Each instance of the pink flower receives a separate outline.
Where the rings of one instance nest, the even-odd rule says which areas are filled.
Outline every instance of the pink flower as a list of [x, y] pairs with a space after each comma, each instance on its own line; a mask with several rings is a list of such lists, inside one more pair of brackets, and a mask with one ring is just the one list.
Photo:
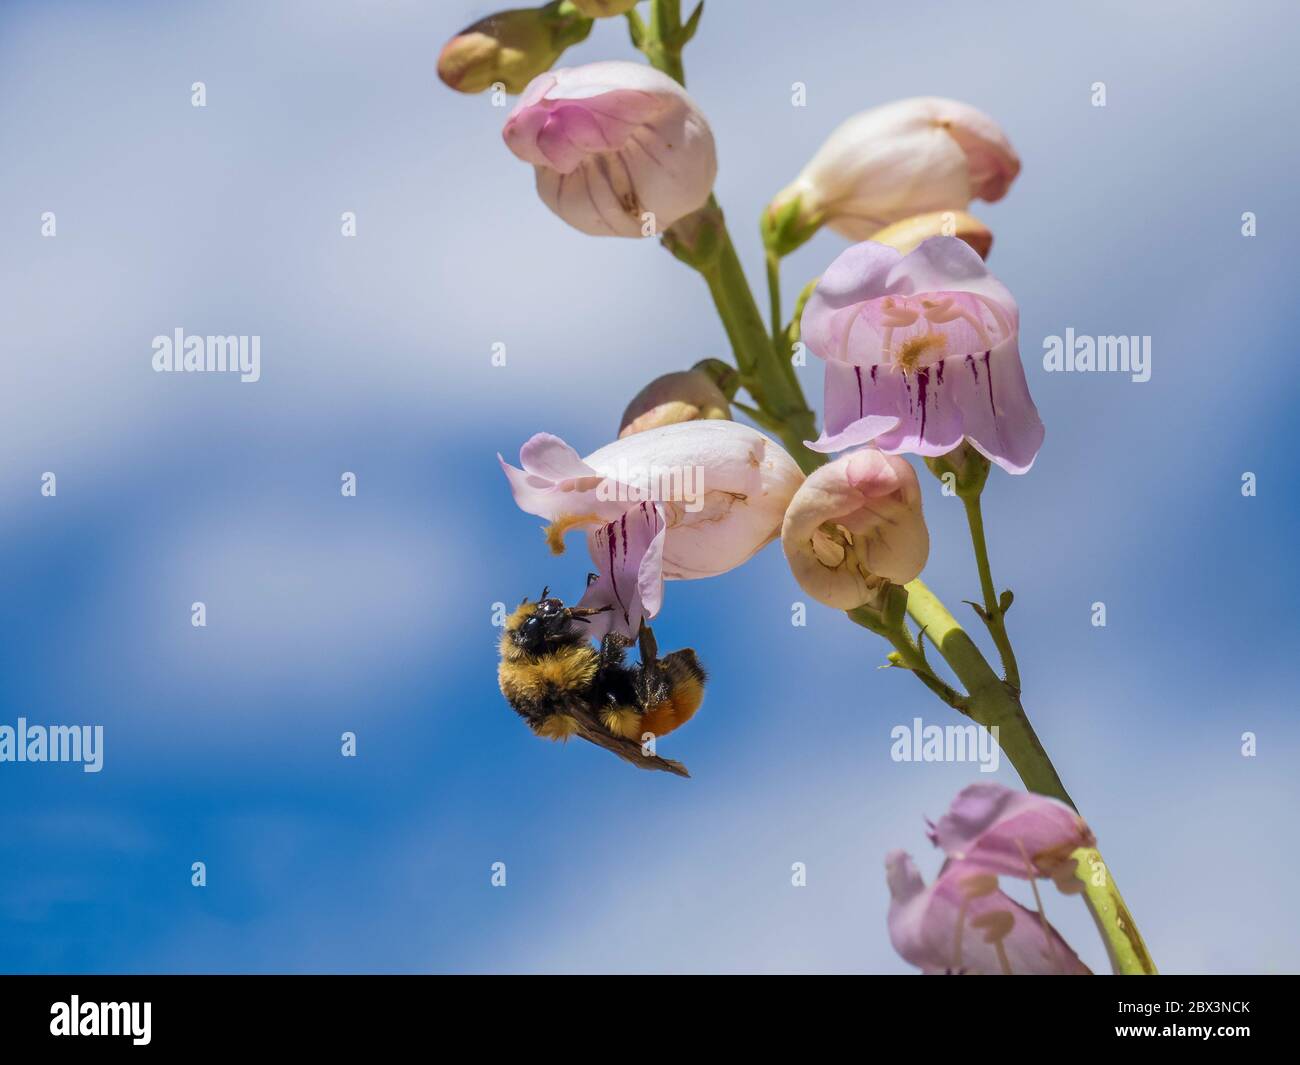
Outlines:
[[726, 420], [699, 420], [672, 424], [621, 438], [583, 458], [557, 437], [539, 433], [522, 446], [519, 470], [498, 457], [520, 508], [550, 521], [546, 536], [554, 551], [563, 551], [563, 535], [573, 527], [587, 530], [588, 547], [598, 572], [581, 605], [612, 609], [592, 618], [591, 634], [598, 638], [611, 629], [635, 637], [642, 619], [655, 616], [661, 607], [663, 579], [693, 579], [721, 574], [743, 563], [778, 534], [782, 516], [804, 474], [781, 447], [751, 428]]
[[785, 513], [781, 542], [792, 571], [801, 587], [813, 598], [836, 609], [849, 610], [873, 601], [886, 582], [903, 584], [919, 575], [928, 557], [929, 535], [922, 513], [921, 495], [915, 472], [907, 460], [869, 448], [850, 453], [814, 471], [799, 488]]
[[1020, 170], [1020, 161], [1006, 136], [994, 119], [965, 103], [935, 96], [895, 101], [855, 115], [837, 128], [790, 185], [775, 197], [764, 215], [764, 231], [769, 244], [784, 254], [803, 243], [823, 224], [854, 241], [871, 238], [878, 229], [914, 215], [940, 210], [964, 210], [974, 198], [996, 201], [1002, 198]]
[[887, 880], [891, 897], [888, 921], [891, 943], [901, 956], [926, 974], [981, 975], [1091, 975], [1089, 970], [1041, 913], [1031, 911], [1001, 892], [995, 875], [965, 862], [947, 861], [934, 883], [927, 887], [911, 858], [901, 850], [892, 852], [886, 858]]
[[949, 810], [930, 830], [929, 839], [950, 858], [997, 875], [1009, 875], [1024, 878], [1053, 877], [1074, 871], [1068, 856], [1078, 848], [1095, 846], [1095, 837], [1078, 813], [1060, 801], [1032, 793], [1013, 790], [996, 783], [974, 783], [957, 794]]
[[638, 237], [661, 233], [676, 221], [703, 206], [709, 197], [717, 170], [714, 142], [708, 123], [684, 89], [669, 76], [641, 63], [611, 61], [549, 71], [532, 80], [507, 120], [502, 134], [512, 153], [535, 166], [538, 193], [549, 208], [571, 225], [587, 234]]
[[825, 431], [812, 448], [829, 453], [871, 442], [885, 452], [938, 456], [957, 448], [964, 436], [983, 455], [1012, 473], [1025, 473], [1033, 464], [1045, 432], [1030, 394], [1018, 350], [1018, 309], [1009, 291], [988, 271], [977, 253], [959, 238], [940, 236], [927, 239], [906, 256], [885, 245], [865, 241], [844, 251], [822, 276], [801, 317], [801, 334], [809, 349], [827, 362], [825, 385]]

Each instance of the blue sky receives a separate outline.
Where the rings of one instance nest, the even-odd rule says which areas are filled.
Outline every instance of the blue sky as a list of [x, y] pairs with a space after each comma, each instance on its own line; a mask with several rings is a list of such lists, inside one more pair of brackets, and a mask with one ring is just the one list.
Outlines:
[[[103, 724], [106, 765], [95, 775], [69, 765], [0, 765], [0, 971], [910, 971], [887, 944], [883, 855], [904, 846], [933, 874], [923, 823], [979, 775], [974, 766], [892, 763], [889, 729], [950, 714], [906, 675], [879, 672], [883, 645], [815, 603], [805, 629], [788, 622], [799, 591], [775, 547], [723, 578], [668, 585], [660, 646], [694, 645], [714, 676], [703, 711], [662, 747], [691, 766], [691, 782], [632, 770], [596, 750], [534, 741], [496, 692], [492, 606], [550, 586], [574, 597], [588, 566], [580, 551], [554, 560], [509, 496], [494, 459], [544, 429], [588, 452], [611, 438], [625, 401], [653, 376], [726, 351], [702, 282], [653, 243], [591, 239], [567, 228], [535, 199], [530, 172], [500, 144], [503, 111], [439, 85], [433, 63], [444, 38], [490, 8], [459, 2], [7, 3], [0, 10], [0, 275], [7, 301], [0, 421], [0, 720]], [[843, 117], [874, 104], [925, 93], [966, 99], [1002, 122], [1025, 166], [1005, 201], [973, 209], [997, 234], [990, 265], [1019, 299], [1027, 372], [1048, 436], [1032, 474], [992, 477], [985, 502], [997, 578], [1018, 596], [1010, 618], [1032, 716], [1165, 971], [1294, 971], [1297, 775], [1294, 444], [1294, 207], [1297, 17], [1281, 2], [1187, 12], [1184, 4], [912, 5], [869, 19], [859, 3], [713, 0], [686, 58], [689, 88], [712, 122], [721, 156], [717, 192], [753, 280], [760, 280], [757, 213]], [[259, 383], [151, 372], [151, 338], [181, 326], [191, 333], [262, 336]], [[1065, 332], [1152, 336], [1152, 380], [1044, 373], [1041, 339]], [[977, 591], [959, 507], [924, 483], [934, 546], [926, 580], [953, 605]], [[1078, 901], [1049, 896], [1047, 911], [1094, 969], [1105, 959]], [[821, 271], [845, 243], [825, 232], [785, 262], [788, 294]], [[564, 62], [632, 56], [622, 25], [606, 24]], [[339, 757], [342, 731], [358, 734], [358, 758]], [[358, 237], [339, 236], [340, 213], [357, 212]], [[339, 496], [341, 472], [358, 474], [357, 498]], [[190, 84], [205, 81], [209, 106], [190, 107]], [[192, 601], [207, 603], [207, 628], [190, 626]], [[1242, 211], [1257, 213], [1258, 236], [1240, 236]], [[58, 497], [39, 495], [43, 472], [58, 474]], [[1092, 602], [1107, 603], [1107, 627], [1089, 625]], [[790, 106], [792, 82], [807, 84], [807, 108]], [[44, 211], [56, 212], [58, 237], [40, 237]], [[808, 887], [790, 886], [794, 861], [807, 863]], [[1258, 496], [1241, 497], [1242, 472], [1258, 475]], [[1258, 756], [1240, 756], [1245, 730], [1258, 734]], [[1107, 83], [1107, 107], [1090, 106], [1094, 81]], [[820, 369], [800, 371], [819, 405]], [[201, 859], [209, 886], [189, 886]]]

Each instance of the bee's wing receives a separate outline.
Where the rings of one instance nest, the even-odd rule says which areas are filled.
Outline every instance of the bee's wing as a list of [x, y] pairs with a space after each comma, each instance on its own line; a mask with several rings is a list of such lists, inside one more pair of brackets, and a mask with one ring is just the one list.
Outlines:
[[597, 746], [642, 769], [665, 771], [688, 779], [690, 775], [683, 763], [656, 755], [644, 755], [640, 743], [612, 735], [595, 720], [588, 707], [578, 706], [568, 711], [579, 724], [578, 735]]

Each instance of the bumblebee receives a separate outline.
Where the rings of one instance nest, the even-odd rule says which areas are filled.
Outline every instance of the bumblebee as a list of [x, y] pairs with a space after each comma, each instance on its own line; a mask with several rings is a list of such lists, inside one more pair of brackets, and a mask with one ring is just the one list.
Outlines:
[[688, 775], [680, 763], [644, 753], [642, 744], [648, 733], [656, 738], [668, 734], [691, 718], [702, 703], [707, 674], [689, 647], [659, 658], [653, 632], [643, 624], [639, 633], [640, 663], [627, 664], [626, 652], [632, 641], [617, 633], [608, 633], [597, 647], [583, 630], [592, 615], [608, 610], [567, 606], [544, 589], [536, 603], [525, 599], [506, 620], [500, 642], [499, 686], [508, 703], [537, 736], [560, 741], [576, 735], [642, 767]]

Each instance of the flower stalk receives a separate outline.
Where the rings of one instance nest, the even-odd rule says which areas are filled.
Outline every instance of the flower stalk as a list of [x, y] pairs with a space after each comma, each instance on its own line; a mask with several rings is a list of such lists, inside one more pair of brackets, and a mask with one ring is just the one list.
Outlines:
[[[877, 610], [867, 605], [846, 611], [852, 621], [885, 638], [894, 648], [889, 664], [909, 670], [942, 701], [988, 729], [996, 728], [1000, 745], [1028, 790], [1075, 806], [1020, 703], [1020, 675], [1004, 622], [1011, 592], [998, 596], [993, 582], [980, 502], [989, 462], [974, 454], [965, 456], [966, 472], [958, 477], [958, 492], [965, 506], [984, 604], [975, 604], [999, 652], [1005, 676], [1001, 678], [941, 600], [918, 579], [888, 587]], [[703, 276], [731, 344], [740, 383], [756, 404], [733, 403], [778, 438], [806, 475], [821, 467], [828, 458], [803, 446], [815, 435], [816, 417], [807, 404], [791, 362], [792, 346], [800, 337], [800, 313], [814, 286], [802, 290], [791, 322], [783, 327], [779, 273], [782, 248], [765, 234], [770, 325], [765, 324], [715, 198], [662, 234], [665, 247]], [[1117, 974], [1153, 974], [1156, 970], [1130, 914], [1096, 848], [1081, 848], [1072, 854], [1079, 883]], [[633, 9], [626, 14], [633, 43], [657, 69], [685, 85], [682, 50], [698, 26], [702, 3], [683, 25], [680, 0], [651, 0], [648, 23]], [[975, 193], [991, 200], [999, 198], [1019, 166], [1008, 147], [999, 153], [983, 146], [977, 160], [984, 169], [1000, 164], [984, 176], [989, 187]], [[925, 655], [924, 642], [928, 637], [965, 689], [964, 694], [939, 676]], [[941, 477], [946, 457], [929, 462]], [[909, 615], [920, 629], [914, 638], [905, 621]]]
[[999, 597], [992, 578], [981, 507], [982, 485], [979, 491], [961, 494], [975, 555], [984, 604], [982, 609], [976, 608], [989, 631], [1001, 658], [1006, 682], [1018, 692], [1021, 686], [1018, 666], [1005, 624], [1005, 614], [1013, 598], [1009, 589]]
[[1075, 806], [1028, 719], [1016, 693], [996, 674], [973, 641], [940, 600], [918, 578], [907, 585], [907, 612], [939, 651], [967, 690], [967, 712], [976, 722], [989, 728], [997, 726], [1000, 745], [1027, 787], [1036, 793], [1049, 796]]
[[1123, 975], [1157, 975], [1156, 967], [1118, 889], [1096, 848], [1080, 848], [1069, 856], [1076, 864], [1075, 878], [1082, 884], [1085, 901], [1103, 940], [1114, 972]]

